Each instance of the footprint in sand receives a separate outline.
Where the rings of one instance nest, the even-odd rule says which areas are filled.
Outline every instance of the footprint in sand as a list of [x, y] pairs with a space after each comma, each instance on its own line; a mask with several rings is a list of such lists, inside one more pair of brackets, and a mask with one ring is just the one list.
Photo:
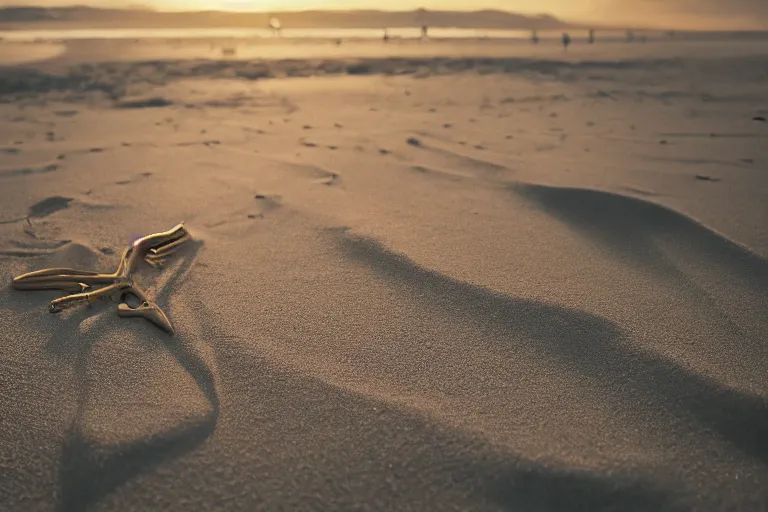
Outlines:
[[721, 181], [721, 178], [716, 178], [704, 175], [696, 175], [695, 178], [696, 180], [701, 181], [713, 182], [717, 182]]
[[422, 147], [422, 143], [419, 139], [412, 137], [408, 137], [410, 138], [406, 139], [407, 144], [408, 144], [414, 147]]
[[254, 197], [258, 204], [259, 209], [258, 213], [250, 213], [246, 216], [250, 219], [264, 218], [265, 214], [276, 210], [282, 207], [281, 197], [276, 195], [272, 195], [256, 194]]
[[162, 108], [172, 106], [174, 101], [161, 97], [152, 97], [150, 98], [140, 98], [121, 101], [116, 103], [115, 107], [119, 109], [141, 109]]
[[56, 164], [49, 164], [36, 167], [12, 168], [10, 169], [0, 169], [0, 178], [18, 176], [47, 173], [56, 171], [60, 167]]
[[187, 142], [180, 142], [175, 144], [175, 146], [180, 147], [189, 147], [199, 145], [203, 145], [208, 147], [222, 144], [220, 140], [206, 140], [205, 141]]
[[[245, 127], [244, 126], [243, 131], [250, 133], [255, 133], [261, 135], [267, 134], [264, 130], [255, 128], [248, 127]], [[206, 133], [206, 130], [201, 130], [201, 133]]]
[[42, 218], [50, 215], [58, 211], [68, 208], [71, 201], [73, 201], [73, 198], [58, 196], [51, 196], [29, 207], [28, 216], [30, 218]]
[[[125, 179], [127, 180], [121, 180], [114, 183], [117, 185], [127, 185], [135, 181], [134, 179]], [[138, 174], [139, 179], [140, 178], [147, 178], [152, 176], [152, 172], [145, 172]]]

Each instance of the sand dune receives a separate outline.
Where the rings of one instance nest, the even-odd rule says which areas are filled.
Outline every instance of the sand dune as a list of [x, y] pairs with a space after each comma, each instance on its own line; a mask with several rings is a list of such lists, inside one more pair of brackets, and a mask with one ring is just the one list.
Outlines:
[[[537, 185], [514, 185], [512, 190], [540, 205], [554, 216], [578, 230], [597, 239], [615, 251], [619, 251], [631, 258], [637, 258], [639, 262], [651, 258], [647, 249], [658, 241], [670, 241], [694, 248], [704, 255], [730, 261], [728, 265], [749, 275], [754, 286], [759, 290], [767, 285], [765, 260], [747, 248], [710, 229], [688, 216], [648, 201], [612, 193], [586, 189], [562, 188]], [[660, 261], [651, 261], [649, 267], [661, 268]]]
[[[687, 47], [685, 56], [672, 56], [661, 46], [622, 56], [612, 46], [602, 55], [503, 55], [469, 42], [464, 54], [422, 48], [408, 55], [367, 55], [371, 48], [338, 56], [218, 60], [183, 57], [138, 62], [117, 53], [113, 60], [67, 58], [3, 69], [0, 78], [0, 311], [0, 431], [0, 508], [4, 510], [631, 510], [763, 510], [768, 505], [768, 381], [765, 370], [768, 333], [768, 252], [765, 123], [765, 57], [759, 52]], [[58, 292], [12, 290], [11, 277], [50, 266], [113, 272], [124, 248], [142, 235], [167, 229], [183, 220], [195, 239], [160, 267], [142, 266], [135, 279], [174, 323], [172, 338], [142, 318], [120, 318], [112, 301], [53, 315], [46, 308]]]

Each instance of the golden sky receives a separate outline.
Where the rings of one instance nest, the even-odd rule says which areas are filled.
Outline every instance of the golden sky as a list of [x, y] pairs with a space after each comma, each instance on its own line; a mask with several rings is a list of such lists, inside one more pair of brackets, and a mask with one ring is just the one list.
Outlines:
[[620, 0], [389, 0], [385, 2], [374, 0], [0, 0], [0, 5], [98, 5], [103, 7], [132, 5], [144, 5], [162, 10], [236, 10], [249, 11], [328, 9], [361, 9], [410, 10], [422, 7], [437, 10], [461, 10], [496, 9], [530, 13], [557, 12], [564, 16], [568, 13], [588, 13], [601, 4], [615, 2]]
[[519, 11], [536, 12], [550, 11], [554, 10], [578, 12], [584, 10], [585, 4], [596, 3], [588, 1], [550, 0], [483, 0], [479, 1], [463, 0], [389, 0], [385, 2], [379, 2], [372, 0], [149, 0], [155, 5], [173, 9], [207, 8], [216, 9], [255, 10], [274, 10], [283, 9], [287, 10], [310, 9], [366, 9], [407, 10], [421, 7], [434, 9], [457, 10], [468, 10], [480, 8], [492, 8]]
[[163, 10], [252, 10], [261, 11], [327, 9], [366, 9], [409, 10], [421, 7], [429, 9], [460, 10], [499, 9], [524, 13], [549, 13], [569, 21], [591, 21], [609, 24], [626, 23], [637, 25], [697, 28], [752, 28], [768, 29], [768, 0], [388, 0], [384, 2], [377, 0], [0, 0], [0, 6], [25, 4], [46, 5], [59, 5], [86, 4], [110, 7], [130, 5], [144, 5]]

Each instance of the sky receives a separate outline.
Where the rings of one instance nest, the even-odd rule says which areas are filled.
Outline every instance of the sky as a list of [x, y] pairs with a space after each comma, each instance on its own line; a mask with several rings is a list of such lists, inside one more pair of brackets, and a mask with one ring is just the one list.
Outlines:
[[0, 5], [68, 5], [72, 4], [110, 6], [123, 6], [127, 4], [140, 4], [163, 10], [193, 10], [206, 9], [266, 11], [316, 9], [370, 9], [407, 10], [418, 8], [459, 10], [500, 9], [525, 13], [548, 13], [567, 20], [600, 22], [608, 24], [627, 23], [669, 27], [692, 28], [759, 28], [768, 29], [768, 0], [388, 0], [384, 2], [377, 0], [0, 0]]

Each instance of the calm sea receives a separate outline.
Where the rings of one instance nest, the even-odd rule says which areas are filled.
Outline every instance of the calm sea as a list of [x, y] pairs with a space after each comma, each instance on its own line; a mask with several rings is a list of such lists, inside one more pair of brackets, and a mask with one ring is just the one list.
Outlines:
[[[384, 29], [283, 29], [279, 36], [269, 29], [259, 28], [146, 28], [110, 29], [60, 29], [38, 30], [0, 30], [0, 40], [15, 42], [56, 41], [95, 39], [125, 39], [136, 40], [159, 39], [269, 39], [314, 39], [337, 40], [366, 39], [370, 40], [383, 39]], [[632, 41], [636, 42], [674, 39], [697, 40], [768, 40], [768, 32], [690, 32], [640, 31], [629, 33], [622, 30], [606, 30], [597, 30], [595, 35], [598, 40], [609, 41]], [[453, 39], [530, 40], [533, 33], [529, 30], [457, 29], [445, 28], [430, 28], [429, 37], [435, 39]], [[388, 29], [388, 36], [393, 39], [419, 39], [421, 35], [420, 27]], [[541, 40], [561, 39], [563, 30], [546, 30], [536, 33]], [[569, 30], [571, 37], [579, 39], [587, 38], [588, 30]]]
[[[248, 39], [260, 38], [271, 39], [278, 37], [269, 29], [251, 28], [172, 28], [168, 29], [146, 28], [134, 28], [130, 29], [64, 29], [42, 30], [0, 30], [1, 40], [17, 42], [54, 41], [85, 39], [217, 39], [223, 38]], [[290, 39], [381, 39], [385, 32], [381, 29], [283, 29], [279, 37]], [[444, 39], [503, 39], [526, 40], [531, 38], [532, 32], [528, 30], [453, 29], [447, 28], [433, 28], [429, 30], [429, 38]], [[387, 31], [392, 39], [417, 39], [421, 37], [420, 28], [394, 28]], [[542, 39], [561, 38], [562, 31], [555, 31], [540, 31], [537, 35]], [[596, 35], [612, 39], [625, 37], [624, 32], [604, 31]], [[572, 36], [587, 36], [587, 30], [570, 31]], [[647, 33], [644, 37], [660, 37], [660, 33]]]

